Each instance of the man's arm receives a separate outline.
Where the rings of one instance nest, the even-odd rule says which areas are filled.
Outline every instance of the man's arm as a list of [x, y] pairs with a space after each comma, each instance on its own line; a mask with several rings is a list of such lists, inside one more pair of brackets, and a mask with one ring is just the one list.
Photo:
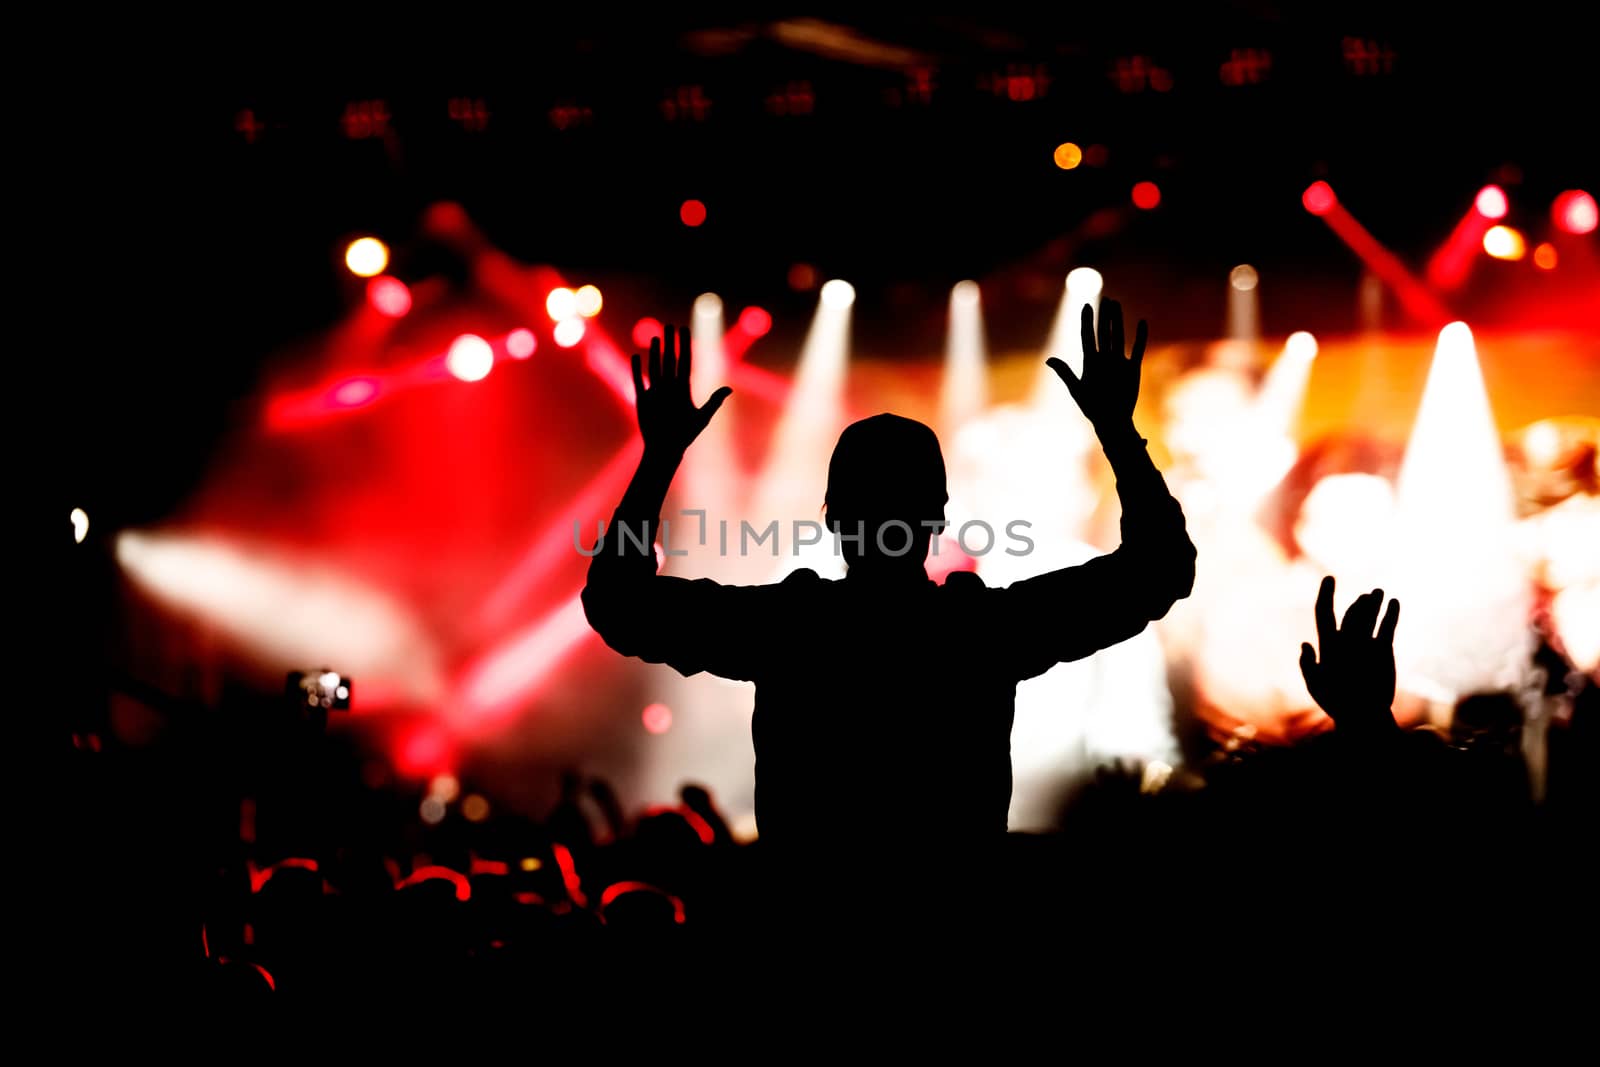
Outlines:
[[1193, 590], [1196, 550], [1187, 533], [1183, 513], [1149, 456], [1132, 420], [1147, 337], [1146, 323], [1139, 322], [1131, 357], [1125, 359], [1121, 308], [1115, 301], [1107, 301], [1102, 311], [1097, 342], [1092, 309], [1085, 306], [1082, 323], [1085, 373], [1080, 377], [1058, 358], [1048, 361], [1093, 425], [1114, 473], [1121, 509], [1121, 543], [1115, 551], [1083, 564], [1024, 580], [1000, 591], [1005, 612], [1015, 618], [1054, 620], [1042, 629], [1031, 625], [1020, 643], [1021, 677], [1040, 673], [1054, 663], [1082, 658], [1137, 634]]
[[686, 450], [732, 391], [723, 386], [704, 405], [696, 407], [688, 391], [692, 362], [689, 330], [666, 327], [662, 340], [651, 341], [647, 389], [640, 355], [633, 355], [632, 370], [639, 426], [645, 444], [640, 462], [592, 557], [582, 601], [590, 625], [615, 651], [651, 662], [665, 662], [686, 675], [704, 669], [736, 678], [748, 675], [747, 642], [736, 640], [760, 594], [757, 588], [727, 587], [706, 579], [692, 581], [658, 574], [654, 546], [665, 497]]

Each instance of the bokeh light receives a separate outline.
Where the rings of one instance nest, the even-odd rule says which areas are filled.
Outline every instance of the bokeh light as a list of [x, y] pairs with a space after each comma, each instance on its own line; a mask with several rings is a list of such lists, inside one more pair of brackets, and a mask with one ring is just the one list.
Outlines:
[[770, 331], [772, 324], [772, 318], [769, 312], [758, 306], [751, 306], [745, 308], [741, 313], [738, 321], [741, 329], [752, 337], [762, 337]]
[[381, 274], [387, 267], [389, 260], [389, 250], [383, 242], [373, 237], [362, 237], [353, 241], [347, 246], [344, 259], [347, 267], [352, 273], [360, 277], [371, 277]]
[[1083, 161], [1083, 151], [1076, 143], [1066, 142], [1057, 146], [1053, 154], [1054, 163], [1062, 170], [1073, 170]]
[[1499, 219], [1504, 218], [1508, 211], [1508, 200], [1503, 190], [1498, 185], [1487, 185], [1476, 196], [1474, 204], [1476, 211], [1488, 219]]
[[509, 333], [506, 340], [506, 348], [508, 355], [515, 359], [526, 359], [533, 355], [537, 347], [537, 340], [533, 331], [526, 328], [518, 328]]
[[407, 314], [412, 306], [412, 297], [409, 289], [404, 282], [391, 276], [383, 275], [370, 279], [366, 289], [366, 295], [369, 305], [381, 314], [393, 318], [400, 318]]
[[1552, 270], [1557, 267], [1559, 259], [1556, 249], [1550, 242], [1544, 242], [1537, 246], [1533, 253], [1533, 262], [1539, 268], [1545, 270]]
[[557, 345], [564, 348], [570, 348], [576, 345], [583, 339], [585, 332], [585, 324], [583, 318], [573, 317], [564, 320], [558, 323], [553, 332], [553, 337]]
[[552, 290], [547, 296], [546, 305], [547, 313], [552, 320], [558, 322], [571, 318], [577, 313], [577, 297], [573, 290], [565, 287], [559, 287]]
[[1232, 269], [1229, 276], [1230, 285], [1236, 290], [1245, 292], [1255, 289], [1259, 280], [1258, 273], [1252, 265], [1242, 264]]
[[692, 228], [700, 226], [707, 220], [707, 209], [702, 201], [695, 199], [684, 200], [680, 208], [680, 218], [684, 225]]
[[578, 314], [587, 318], [595, 317], [602, 310], [603, 300], [601, 292], [596, 286], [589, 284], [581, 287], [575, 292], [575, 306]]
[[809, 291], [817, 286], [817, 271], [810, 263], [794, 263], [787, 271], [787, 283], [790, 289], [799, 292]]
[[1161, 194], [1159, 187], [1152, 181], [1140, 181], [1134, 185], [1131, 194], [1134, 205], [1141, 210], [1152, 210], [1160, 204]]
[[489, 816], [491, 808], [487, 799], [481, 795], [474, 793], [466, 796], [462, 801], [460, 810], [463, 817], [469, 822], [478, 823], [485, 821]]
[[1552, 216], [1557, 226], [1566, 232], [1576, 235], [1584, 235], [1594, 231], [1600, 218], [1595, 198], [1584, 190], [1569, 190], [1561, 193], [1553, 203]]
[[1307, 211], [1314, 215], [1320, 216], [1326, 214], [1333, 209], [1337, 202], [1334, 192], [1329, 184], [1324, 181], [1317, 181], [1310, 185], [1305, 191], [1302, 197], [1303, 205]]
[[657, 702], [647, 705], [643, 710], [641, 718], [646, 731], [652, 734], [659, 735], [668, 731], [671, 727], [673, 718], [671, 709], [665, 704]]
[[841, 279], [833, 279], [823, 285], [820, 292], [820, 298], [823, 306], [831, 309], [840, 310], [852, 307], [856, 296], [854, 288], [850, 283]]
[[333, 393], [334, 402], [346, 407], [359, 407], [373, 400], [379, 392], [378, 381], [369, 377], [360, 377], [347, 380], [336, 387]]
[[663, 327], [660, 321], [652, 317], [647, 317], [640, 318], [634, 325], [631, 336], [635, 346], [642, 350], [647, 349], [652, 341], [662, 337]]
[[487, 341], [475, 334], [464, 334], [457, 338], [451, 345], [446, 358], [446, 366], [450, 373], [460, 381], [475, 382], [487, 377], [492, 369], [494, 360], [493, 349]]
[[73, 528], [74, 542], [80, 544], [85, 540], [89, 527], [89, 519], [85, 510], [81, 508], [72, 508], [70, 515], [70, 520]]
[[1483, 236], [1483, 247], [1486, 253], [1495, 258], [1505, 260], [1520, 260], [1525, 255], [1526, 247], [1522, 234], [1514, 228], [1503, 225], [1496, 225], [1488, 230]]

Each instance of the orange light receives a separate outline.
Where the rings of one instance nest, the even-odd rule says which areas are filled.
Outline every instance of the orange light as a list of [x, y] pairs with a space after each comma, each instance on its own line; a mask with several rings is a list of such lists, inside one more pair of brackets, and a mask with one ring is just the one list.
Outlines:
[[1161, 193], [1158, 186], [1154, 182], [1148, 181], [1141, 181], [1134, 185], [1132, 191], [1132, 200], [1135, 206], [1143, 210], [1151, 210], [1157, 207], [1161, 200]]
[[382, 241], [371, 237], [362, 237], [351, 242], [345, 251], [345, 264], [352, 273], [360, 277], [372, 277], [380, 274], [388, 267], [389, 251]]
[[1536, 247], [1533, 254], [1533, 262], [1539, 268], [1545, 270], [1554, 270], [1558, 264], [1558, 256], [1555, 247], [1548, 242], [1544, 242]]
[[598, 315], [603, 305], [603, 298], [600, 290], [595, 285], [584, 285], [577, 290], [575, 296], [575, 306], [578, 314], [589, 319]]
[[1484, 233], [1483, 246], [1486, 253], [1495, 258], [1505, 260], [1520, 260], [1526, 253], [1525, 241], [1521, 233], [1514, 228], [1503, 225], [1496, 225]]
[[1061, 143], [1054, 151], [1053, 158], [1055, 163], [1061, 170], [1070, 170], [1076, 168], [1083, 161], [1083, 152], [1079, 146], [1071, 142]]

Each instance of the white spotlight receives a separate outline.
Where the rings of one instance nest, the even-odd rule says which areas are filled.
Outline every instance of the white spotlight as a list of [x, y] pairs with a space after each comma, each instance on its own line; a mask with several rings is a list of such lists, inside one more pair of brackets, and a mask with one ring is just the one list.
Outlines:
[[[1259, 276], [1255, 268], [1247, 264], [1242, 264], [1230, 270], [1227, 312], [1227, 333], [1229, 341], [1251, 345], [1260, 338]], [[1253, 354], [1246, 348], [1243, 354], [1253, 363]]]
[[85, 540], [89, 527], [89, 519], [85, 510], [81, 508], [72, 508], [70, 515], [71, 523], [73, 528], [74, 542], [80, 544]]
[[964, 424], [981, 413], [987, 404], [986, 356], [979, 288], [974, 281], [962, 281], [953, 286], [950, 297], [944, 373], [940, 402], [941, 428], [947, 434], [953, 434]]
[[834, 279], [825, 283], [822, 287], [820, 293], [821, 302], [825, 307], [837, 310], [847, 309], [853, 305], [856, 295], [853, 286], [849, 283], [841, 279]]
[[1403, 684], [1408, 676], [1417, 691], [1450, 698], [1477, 689], [1502, 689], [1517, 682], [1529, 654], [1528, 593], [1523, 567], [1512, 548], [1514, 500], [1500, 438], [1486, 392], [1471, 331], [1465, 323], [1455, 321], [1441, 331], [1397, 483], [1397, 557], [1393, 591], [1405, 602], [1405, 616], [1396, 642]]
[[1297, 331], [1287, 339], [1283, 352], [1268, 371], [1257, 394], [1255, 405], [1261, 424], [1260, 429], [1267, 437], [1292, 437], [1302, 407], [1318, 345], [1313, 335], [1305, 331]]
[[[1084, 305], [1092, 306], [1097, 314], [1103, 286], [1103, 276], [1094, 268], [1078, 267], [1066, 275], [1062, 301], [1058, 308], [1045, 355], [1062, 359], [1075, 373], [1082, 374], [1081, 316]], [[1034, 403], [1058, 403], [1065, 391], [1056, 375], [1046, 366], [1040, 366], [1034, 389]]]
[[475, 382], [483, 379], [491, 372], [494, 362], [493, 348], [483, 338], [473, 334], [464, 334], [457, 338], [451, 345], [446, 358], [446, 367], [453, 376], [462, 381]]
[[1230, 285], [1235, 289], [1241, 291], [1247, 291], [1252, 290], [1257, 286], [1259, 279], [1257, 272], [1254, 267], [1247, 264], [1242, 264], [1232, 269], [1229, 276]]
[[723, 302], [717, 294], [710, 292], [706, 292], [697, 297], [693, 305], [693, 315], [698, 316], [721, 316], [723, 312]]

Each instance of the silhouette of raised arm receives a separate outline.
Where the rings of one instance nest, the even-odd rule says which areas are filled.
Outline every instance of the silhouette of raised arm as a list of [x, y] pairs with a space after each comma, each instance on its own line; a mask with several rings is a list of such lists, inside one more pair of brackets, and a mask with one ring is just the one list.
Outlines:
[[[651, 344], [647, 365], [638, 353], [631, 358], [637, 418], [644, 445], [639, 464], [603, 536], [594, 547], [582, 601], [590, 625], [614, 650], [652, 662], [667, 663], [686, 675], [705, 669], [728, 677], [745, 678], [758, 647], [753, 640], [754, 628], [744, 624], [757, 605], [760, 587], [723, 586], [708, 579], [690, 580], [658, 574], [654, 548], [665, 498], [685, 453], [732, 392], [727, 386], [717, 389], [703, 405], [696, 406], [690, 394], [692, 355], [689, 329], [669, 326]], [[676, 530], [669, 539], [682, 544], [688, 532]]]
[[1398, 730], [1391, 711], [1396, 689], [1396, 671], [1393, 644], [1400, 608], [1399, 601], [1392, 598], [1380, 624], [1377, 616], [1385, 594], [1379, 588], [1357, 597], [1347, 609], [1341, 624], [1336, 624], [1333, 603], [1335, 580], [1330, 575], [1322, 580], [1314, 609], [1319, 652], [1308, 643], [1301, 644], [1300, 665], [1310, 696], [1334, 721], [1340, 733], [1384, 733]]
[[[1101, 310], [1097, 337], [1093, 310], [1086, 305], [1082, 315], [1083, 373], [1077, 375], [1060, 358], [1047, 360], [1091, 423], [1114, 472], [1121, 508], [1121, 544], [1115, 551], [1078, 566], [1058, 570], [1019, 582], [1002, 591], [1008, 613], [1030, 621], [1012, 637], [1022, 677], [1040, 673], [1056, 662], [1077, 659], [1136, 635], [1193, 590], [1196, 550], [1187, 533], [1183, 513], [1151, 460], [1133, 422], [1148, 331], [1146, 323], [1139, 321], [1131, 353], [1126, 355], [1122, 311], [1117, 301], [1106, 301]], [[1034, 619], [1051, 619], [1048, 626], [1036, 626]]]

